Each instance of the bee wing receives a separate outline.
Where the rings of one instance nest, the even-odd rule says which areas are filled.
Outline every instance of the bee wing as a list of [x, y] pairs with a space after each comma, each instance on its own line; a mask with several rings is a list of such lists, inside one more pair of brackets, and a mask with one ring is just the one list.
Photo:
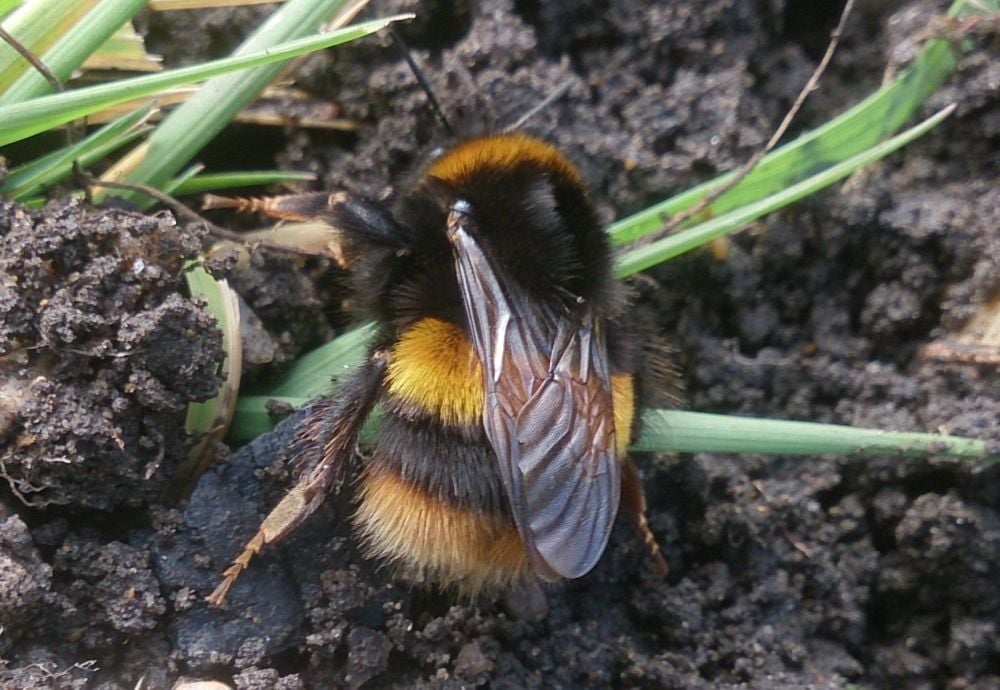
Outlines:
[[535, 572], [545, 579], [581, 577], [597, 563], [607, 544], [620, 501], [621, 471], [617, 456], [608, 357], [600, 322], [586, 305], [572, 316], [555, 307], [540, 305], [521, 292], [503, 283], [465, 227], [469, 216], [454, 210], [449, 218], [449, 236], [455, 248], [457, 272], [473, 341], [484, 366], [486, 399], [483, 422], [486, 434], [495, 452], [513, 515]]

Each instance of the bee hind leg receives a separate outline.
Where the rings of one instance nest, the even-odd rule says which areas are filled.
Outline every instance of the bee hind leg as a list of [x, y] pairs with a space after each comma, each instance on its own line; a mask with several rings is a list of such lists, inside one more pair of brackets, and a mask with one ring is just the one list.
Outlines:
[[647, 508], [644, 489], [637, 469], [631, 458], [626, 457], [623, 463], [622, 472], [622, 507], [632, 516], [648, 550], [651, 568], [656, 575], [663, 577], [669, 574], [669, 566], [664, 557], [659, 544], [649, 525], [646, 514]]
[[364, 423], [377, 400], [388, 363], [388, 353], [377, 349], [356, 374], [332, 397], [317, 404], [298, 433], [292, 449], [294, 461], [301, 473], [295, 486], [266, 517], [254, 535], [224, 573], [220, 585], [205, 599], [214, 609], [222, 606], [230, 589], [255, 556], [266, 546], [280, 541], [308, 518], [341, 483], [348, 461], [353, 453]]
[[506, 590], [501, 597], [501, 604], [505, 612], [513, 619], [534, 622], [543, 620], [547, 617], [549, 609], [546, 596], [538, 580], [533, 577], [522, 579], [517, 583]]

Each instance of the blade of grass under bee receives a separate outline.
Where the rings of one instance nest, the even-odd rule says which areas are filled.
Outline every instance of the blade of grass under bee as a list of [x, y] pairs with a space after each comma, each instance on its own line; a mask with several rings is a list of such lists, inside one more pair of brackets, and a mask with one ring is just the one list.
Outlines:
[[734, 231], [767, 214], [784, 207], [844, 178], [867, 164], [882, 158], [922, 135], [938, 124], [955, 110], [953, 105], [944, 109], [912, 128], [840, 163], [827, 168], [820, 173], [788, 187], [777, 193], [716, 218], [643, 246], [632, 249], [620, 255], [616, 262], [616, 274], [621, 277], [628, 276], [692, 250], [716, 238]]
[[239, 397], [228, 439], [231, 444], [247, 442], [272, 428], [274, 423], [268, 411], [268, 405], [271, 400], [298, 408], [313, 398], [333, 392], [337, 379], [341, 374], [345, 378], [357, 367], [363, 363], [368, 353], [368, 347], [375, 333], [375, 324], [367, 324], [351, 330], [326, 344], [300, 357], [285, 370], [277, 381], [271, 382], [265, 391], [251, 391]]
[[300, 357], [285, 370], [281, 378], [268, 387], [267, 395], [303, 397], [308, 398], [327, 393], [331, 390], [331, 378], [348, 372], [363, 362], [367, 354], [367, 347], [375, 333], [375, 324], [367, 324], [351, 330], [328, 343]]
[[[123, 175], [121, 169], [113, 169], [112, 174], [120, 176], [124, 181], [160, 187], [195, 155], [281, 72], [283, 65], [275, 63], [242, 73], [216, 77], [202, 87], [196, 94], [166, 117], [149, 139], [148, 146], [113, 167], [127, 169]], [[276, 11], [233, 53], [237, 56], [267, 49], [281, 41], [297, 38], [315, 29], [341, 9], [348, 0], [289, 0]], [[135, 201], [135, 197], [126, 192], [114, 192], [124, 198]]]
[[[1000, 455], [990, 453], [986, 443], [979, 440], [935, 434], [886, 431], [828, 424], [762, 419], [676, 410], [652, 409], [644, 412], [640, 437], [631, 448], [633, 452], [727, 453], [736, 454], [749, 453], [812, 456], [818, 455], [865, 456], [886, 455], [916, 457], [932, 456], [1000, 461]], [[237, 403], [236, 422], [231, 428], [230, 443], [247, 442], [274, 427], [274, 421], [267, 410], [271, 400], [284, 406], [297, 409], [310, 401], [308, 397], [243, 396]]]
[[[831, 166], [866, 149], [901, 127], [934, 90], [938, 88], [955, 67], [959, 48], [942, 37], [929, 41], [912, 64], [890, 83], [833, 120], [772, 152], [742, 181], [711, 204], [705, 212], [705, 217], [718, 216], [766, 197], [814, 174], [819, 168]], [[714, 189], [726, 183], [734, 173], [728, 173], [612, 224], [608, 229], [614, 245], [628, 244], [660, 229], [666, 219], [692, 206]], [[1000, 4], [997, 0], [956, 0], [946, 14], [952, 18], [995, 15]]]
[[0, 189], [0, 194], [18, 200], [29, 197], [66, 177], [71, 172], [73, 163], [79, 161], [92, 160], [96, 152], [103, 152], [104, 155], [129, 142], [139, 135], [143, 123], [153, 110], [152, 105], [146, 107], [124, 116], [102, 127], [74, 145], [65, 147], [10, 171]]
[[937, 456], [999, 461], [1000, 455], [990, 453], [985, 441], [935, 434], [885, 431], [829, 424], [751, 418], [674, 410], [649, 410], [643, 414], [643, 431], [631, 450], [654, 452], [721, 453], [754, 453], [784, 455], [850, 455]]
[[233, 172], [200, 174], [175, 187], [173, 194], [177, 196], [194, 195], [212, 191], [228, 189], [270, 185], [282, 183], [312, 181], [316, 180], [316, 175], [312, 173], [275, 170], [263, 170], [261, 171], [239, 171]]
[[[646, 246], [632, 250], [621, 256], [616, 267], [619, 276], [628, 275], [694, 248], [714, 237], [733, 231], [774, 208], [778, 208], [848, 175], [862, 165], [885, 155], [924, 133], [950, 114], [953, 108], [949, 107], [915, 127], [851, 159], [764, 201]], [[367, 344], [374, 332], [374, 324], [368, 324], [352, 331], [301, 357], [287, 370], [279, 381], [260, 393], [263, 401], [273, 397], [310, 398], [330, 391], [330, 375], [358, 365], [365, 357]], [[263, 403], [255, 399], [239, 405], [237, 415], [237, 426], [244, 427], [243, 414], [248, 414], [259, 420]], [[233, 431], [237, 437], [244, 438], [242, 431]]]
[[[61, 82], [67, 81], [74, 71], [80, 67], [86, 59], [145, 6], [147, 0], [103, 0], [75, 23], [72, 30], [61, 37], [40, 56], [42, 61]], [[24, 73], [0, 95], [0, 105], [22, 102], [40, 95], [51, 93], [54, 87], [35, 69]]]
[[0, 106], [0, 147], [82, 117], [114, 104], [157, 92], [162, 89], [202, 80], [227, 72], [283, 61], [306, 53], [355, 40], [380, 30], [392, 22], [413, 16], [402, 15], [393, 17], [365, 22], [340, 30], [283, 43], [272, 48], [249, 54], [217, 60], [202, 64], [65, 92], [36, 98], [23, 103]]
[[[824, 150], [832, 150], [835, 155], [827, 158], [831, 164], [843, 160], [846, 154], [837, 151], [855, 153], [878, 139], [867, 136], [865, 130], [891, 120], [898, 127], [954, 67], [955, 58], [947, 44], [938, 41], [929, 43], [916, 63], [895, 82], [835, 120], [773, 153], [739, 185], [718, 200], [708, 212], [717, 212], [721, 201], [755, 187], [755, 192], [746, 198], [754, 202], [783, 187], [790, 174], [795, 180], [816, 171], [817, 158], [802, 155], [816, 141], [822, 141]], [[239, 403], [233, 431], [235, 436], [247, 440], [271, 427], [265, 404], [274, 397], [297, 405], [327, 390], [327, 380], [332, 371], [358, 364], [365, 355], [365, 341], [352, 342], [357, 332], [351, 332], [342, 343], [339, 338], [303, 357], [311, 364], [300, 369], [294, 364], [274, 388], [258, 390], [255, 395], [244, 396]], [[658, 230], [665, 215], [676, 213], [692, 205], [712, 189], [726, 181], [724, 176], [621, 221], [610, 227], [613, 243], [621, 244]], [[951, 17], [994, 12], [997, 5], [996, 0], [959, 0], [948, 10]], [[648, 256], [626, 254], [618, 269], [621, 274], [632, 273]], [[734, 214], [723, 220], [738, 227], [759, 215], [750, 213], [742, 216]], [[792, 196], [817, 183], [830, 184], [821, 175], [794, 190]], [[721, 234], [732, 229], [721, 226], [700, 227], [703, 232]], [[693, 247], [667, 246], [667, 254], [676, 255]], [[937, 123], [935, 118], [913, 129], [919, 132]], [[886, 153], [872, 149], [861, 155], [877, 157]], [[780, 206], [790, 201], [773, 198], [765, 201]], [[707, 240], [690, 235], [684, 242], [695, 240], [695, 246]], [[908, 95], [909, 105], [899, 95], [900, 90]], [[296, 371], [309, 372], [308, 376], [297, 376]], [[881, 128], [878, 136], [893, 129]]]
[[207, 309], [215, 318], [222, 333], [225, 359], [220, 369], [222, 380], [218, 394], [210, 400], [188, 405], [185, 427], [187, 433], [197, 438], [185, 462], [179, 467], [174, 485], [183, 490], [193, 485], [194, 481], [212, 461], [212, 447], [214, 443], [222, 440], [228, 430], [238, 396], [242, 367], [242, 348], [240, 336], [239, 299], [226, 280], [217, 280], [201, 267], [197, 265], [184, 275], [191, 295], [201, 297], [205, 300]]
[[[37, 55], [43, 54], [54, 42], [71, 30], [79, 19], [95, 6], [98, 0], [27, 0], [8, 16], [4, 18], [3, 27], [23, 45]], [[18, 52], [5, 42], [0, 41], [0, 91], [4, 90], [19, 77], [33, 69]]]

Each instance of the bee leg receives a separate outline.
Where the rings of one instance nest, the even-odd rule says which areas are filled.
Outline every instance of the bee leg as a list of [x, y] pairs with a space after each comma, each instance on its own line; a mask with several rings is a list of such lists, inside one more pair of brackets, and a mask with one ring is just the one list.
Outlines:
[[284, 195], [269, 197], [229, 197], [213, 194], [205, 194], [202, 198], [202, 210], [232, 209], [237, 213], [259, 213], [286, 220], [308, 220], [310, 216], [301, 212], [287, 213], [281, 208], [289, 199], [297, 199], [296, 206], [306, 211], [310, 209], [317, 211], [321, 210], [326, 204], [326, 194], [320, 193], [309, 193], [307, 194]]
[[501, 600], [502, 607], [511, 618], [531, 622], [543, 621], [547, 616], [549, 609], [546, 596], [538, 580], [532, 576], [521, 580], [503, 593]]
[[263, 547], [281, 540], [310, 516], [324, 501], [329, 493], [342, 483], [347, 463], [355, 449], [362, 427], [377, 399], [388, 362], [388, 353], [377, 349], [359, 372], [332, 397], [317, 405], [304, 423], [291, 449], [296, 466], [302, 471], [295, 486], [264, 519], [257, 531], [223, 575], [222, 582], [205, 600], [213, 607], [221, 606], [233, 584]]
[[622, 505], [633, 517], [649, 552], [652, 570], [659, 576], [664, 577], [669, 573], [669, 567], [663, 555], [659, 544], [649, 525], [646, 515], [647, 508], [644, 490], [637, 468], [630, 457], [626, 457], [623, 463], [622, 472]]
[[307, 193], [258, 198], [224, 197], [207, 194], [203, 200], [203, 210], [230, 208], [240, 213], [259, 213], [282, 220], [316, 223], [327, 226], [330, 232], [324, 240], [324, 248], [341, 268], [348, 268], [362, 255], [383, 252], [398, 252], [407, 250], [410, 239], [408, 232], [397, 224], [389, 210], [378, 201], [342, 191]]

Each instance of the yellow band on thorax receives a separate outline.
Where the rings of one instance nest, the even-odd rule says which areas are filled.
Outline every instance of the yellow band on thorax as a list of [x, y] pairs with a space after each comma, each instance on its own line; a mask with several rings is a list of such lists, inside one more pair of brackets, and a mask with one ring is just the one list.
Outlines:
[[529, 165], [558, 175], [578, 185], [583, 185], [580, 173], [557, 148], [541, 140], [518, 133], [507, 133], [466, 140], [448, 151], [428, 167], [426, 174], [454, 185], [459, 186], [472, 177], [486, 170], [513, 170], [520, 166]]

